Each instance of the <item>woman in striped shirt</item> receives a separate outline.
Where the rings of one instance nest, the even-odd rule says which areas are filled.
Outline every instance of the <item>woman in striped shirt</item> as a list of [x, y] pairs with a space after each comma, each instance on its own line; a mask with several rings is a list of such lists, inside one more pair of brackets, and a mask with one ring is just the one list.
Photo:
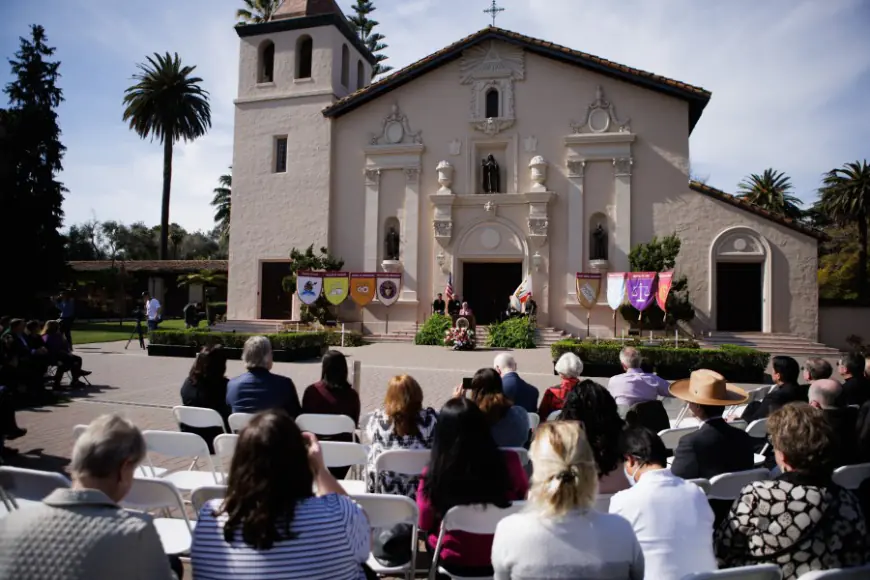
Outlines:
[[[375, 576], [363, 565], [369, 556], [371, 531], [365, 514], [348, 496], [325, 466], [318, 440], [310, 433], [301, 433], [292, 418], [280, 409], [259, 413], [240, 434], [230, 469], [226, 500], [211, 500], [201, 510], [194, 534], [191, 559], [194, 580], [284, 580], [288, 579], [359, 580]], [[318, 491], [317, 497], [312, 491], [315, 486]]]

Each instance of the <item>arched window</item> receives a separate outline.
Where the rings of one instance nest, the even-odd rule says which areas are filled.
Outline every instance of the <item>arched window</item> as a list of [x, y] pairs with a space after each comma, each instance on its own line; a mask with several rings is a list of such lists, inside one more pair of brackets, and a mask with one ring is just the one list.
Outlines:
[[296, 49], [296, 73], [295, 77], [298, 79], [304, 79], [311, 78], [312, 72], [313, 42], [310, 36], [305, 35], [300, 37], [297, 42]]
[[349, 69], [350, 65], [349, 60], [350, 59], [349, 50], [347, 45], [343, 45], [342, 48], [341, 75], [341, 84], [346, 88], [350, 86], [349, 79]]
[[485, 118], [499, 118], [500, 97], [498, 89], [493, 88], [488, 90], [485, 97]]
[[365, 85], [365, 69], [363, 64], [361, 60], [358, 60], [357, 65], [357, 90], [362, 89]]
[[267, 40], [260, 45], [258, 63], [258, 83], [269, 83], [274, 81], [274, 67], [275, 47], [272, 41]]

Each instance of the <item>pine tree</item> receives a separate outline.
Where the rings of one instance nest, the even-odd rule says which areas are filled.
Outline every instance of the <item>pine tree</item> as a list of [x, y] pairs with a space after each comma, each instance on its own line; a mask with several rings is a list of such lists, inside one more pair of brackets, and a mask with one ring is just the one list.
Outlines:
[[0, 231], [0, 244], [4, 257], [4, 269], [10, 276], [8, 283], [0, 284], [0, 306], [5, 313], [18, 316], [38, 316], [46, 313], [39, 307], [47, 304], [45, 298], [56, 291], [65, 274], [64, 239], [59, 231], [63, 218], [62, 205], [66, 189], [55, 177], [62, 169], [62, 160], [65, 148], [60, 141], [60, 131], [56, 109], [63, 100], [62, 91], [57, 85], [60, 62], [48, 60], [56, 50], [48, 46], [44, 27], [33, 24], [30, 39], [21, 38], [19, 49], [10, 61], [13, 80], [4, 87], [10, 109], [0, 112], [0, 156], [3, 160], [0, 172], [0, 205], [3, 209], [4, 224]]
[[356, 4], [352, 7], [356, 15], [349, 18], [351, 26], [360, 39], [375, 56], [376, 62], [373, 68], [372, 78], [389, 72], [394, 69], [387, 65], [381, 64], [389, 58], [381, 52], [389, 46], [384, 44], [385, 36], [379, 33], [373, 32], [374, 28], [380, 24], [377, 21], [370, 19], [368, 15], [376, 10], [371, 0], [356, 0]]

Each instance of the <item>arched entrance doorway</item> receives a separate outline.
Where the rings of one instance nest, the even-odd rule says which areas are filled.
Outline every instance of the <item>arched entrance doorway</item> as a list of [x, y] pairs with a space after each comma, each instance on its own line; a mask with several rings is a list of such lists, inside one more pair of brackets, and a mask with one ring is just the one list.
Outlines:
[[714, 328], [719, 331], [740, 332], [771, 332], [771, 254], [769, 244], [758, 232], [746, 227], [739, 226], [726, 229], [718, 235], [711, 246], [710, 263], [710, 314]]

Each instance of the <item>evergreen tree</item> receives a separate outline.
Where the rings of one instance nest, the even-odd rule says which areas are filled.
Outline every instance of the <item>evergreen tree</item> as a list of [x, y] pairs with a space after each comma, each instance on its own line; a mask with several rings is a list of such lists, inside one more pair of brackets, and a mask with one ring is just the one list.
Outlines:
[[11, 276], [0, 288], [0, 306], [5, 314], [20, 316], [39, 316], [47, 313], [39, 306], [47, 305], [45, 298], [58, 290], [65, 273], [64, 239], [59, 230], [63, 219], [62, 205], [66, 189], [55, 177], [62, 169], [62, 160], [65, 148], [61, 143], [56, 109], [63, 100], [62, 91], [57, 85], [59, 62], [49, 60], [56, 50], [48, 46], [44, 27], [33, 24], [30, 39], [20, 38], [19, 49], [9, 61], [13, 80], [4, 87], [10, 109], [0, 112], [0, 200], [4, 224], [0, 231], [0, 247], [3, 253], [4, 271]]
[[389, 46], [384, 44], [385, 36], [379, 33], [373, 32], [374, 28], [380, 24], [377, 21], [370, 19], [369, 15], [376, 10], [371, 0], [356, 0], [356, 4], [352, 8], [356, 15], [349, 18], [351, 26], [360, 39], [374, 55], [376, 60], [376, 64], [373, 68], [372, 78], [389, 72], [394, 69], [387, 65], [381, 64], [389, 58], [381, 52]]

